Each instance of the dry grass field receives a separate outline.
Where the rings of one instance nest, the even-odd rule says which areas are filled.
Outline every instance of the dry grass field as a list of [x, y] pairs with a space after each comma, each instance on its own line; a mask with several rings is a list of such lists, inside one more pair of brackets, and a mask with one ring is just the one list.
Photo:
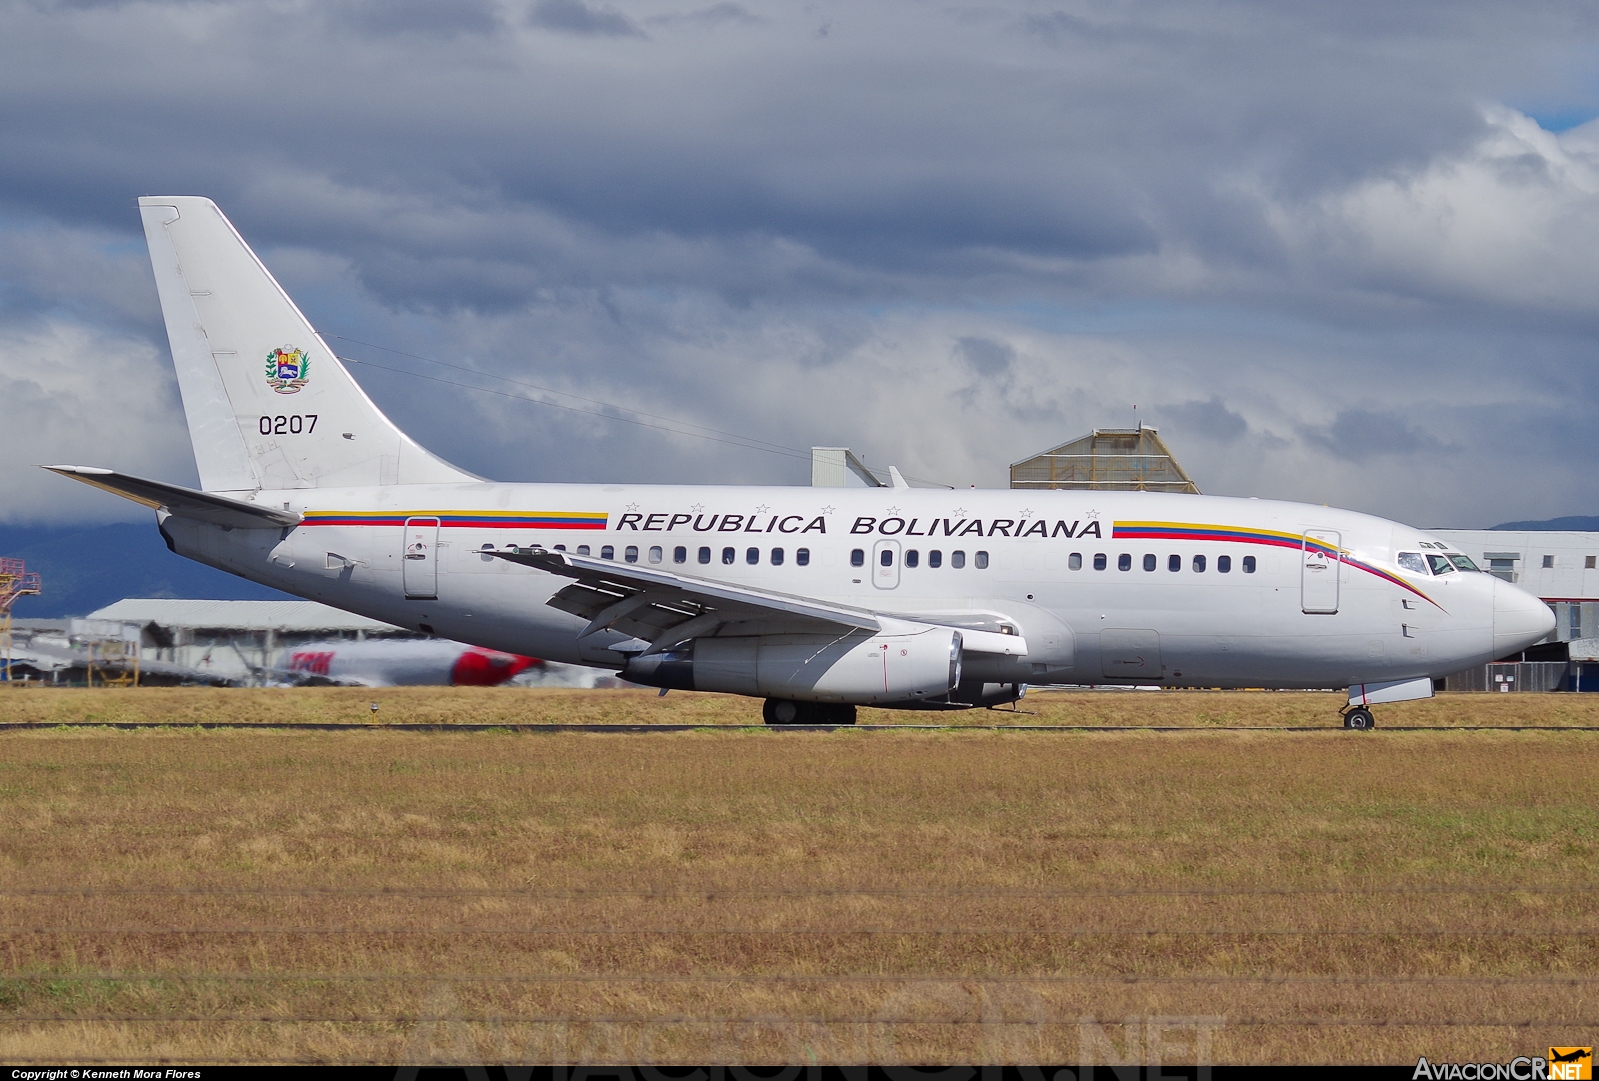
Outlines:
[[[271, 722], [365, 720], [374, 699], [382, 722], [738, 724], [750, 704], [706, 695], [499, 691], [29, 691], [0, 690], [0, 720], [43, 726], [0, 733], [0, 1061], [903, 1061], [1078, 1061], [1081, 1053], [1192, 1061], [1202, 1041], [1215, 1062], [1500, 1061], [1554, 1044], [1591, 1043], [1599, 1022], [1599, 732], [1204, 731], [1219, 725], [1336, 724], [1334, 695], [1141, 693], [1035, 695], [1018, 723], [1191, 725], [1193, 732], [701, 731], [630, 734], [286, 730]], [[1599, 725], [1584, 695], [1457, 696], [1379, 711], [1379, 724]], [[48, 725], [137, 721], [249, 721], [257, 730], [123, 731]], [[1012, 719], [992, 714], [947, 716], [954, 724]], [[926, 719], [864, 710], [862, 721]]]
[[[0, 689], [0, 723], [21, 724], [376, 724], [395, 723], [502, 725], [547, 724], [760, 725], [760, 701], [732, 696], [675, 691], [661, 699], [653, 689], [593, 691], [561, 689], [481, 688], [305, 688], [222, 689], [212, 688], [62, 689]], [[1338, 726], [1342, 693], [1159, 691], [1034, 691], [1016, 708], [935, 713], [861, 708], [861, 724], [926, 724], [956, 726], [1021, 725], [1225, 727]], [[1469, 727], [1482, 725], [1599, 727], [1599, 694], [1448, 694], [1426, 701], [1375, 707], [1379, 726]]]

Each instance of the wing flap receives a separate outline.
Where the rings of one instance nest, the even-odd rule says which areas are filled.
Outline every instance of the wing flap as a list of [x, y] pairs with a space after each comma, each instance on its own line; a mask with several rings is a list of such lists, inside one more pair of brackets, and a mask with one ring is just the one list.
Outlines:
[[[648, 641], [660, 649], [689, 637], [732, 627], [749, 634], [879, 632], [894, 626], [910, 629], [946, 624], [921, 617], [906, 617], [772, 591], [705, 580], [662, 569], [534, 548], [488, 551], [499, 558], [577, 580], [560, 590], [546, 603], [591, 622], [584, 635], [608, 629]], [[961, 627], [966, 650], [1022, 657], [1028, 653], [1024, 637]]]

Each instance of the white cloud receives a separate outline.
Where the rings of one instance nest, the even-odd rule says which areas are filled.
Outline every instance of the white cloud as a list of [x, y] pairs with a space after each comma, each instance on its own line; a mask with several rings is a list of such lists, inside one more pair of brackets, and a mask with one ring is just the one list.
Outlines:
[[1356, 286], [1418, 299], [1477, 302], [1535, 312], [1599, 314], [1599, 158], [1599, 120], [1556, 136], [1522, 113], [1498, 106], [1485, 110], [1485, 133], [1462, 151], [1439, 154], [1419, 167], [1368, 178], [1308, 206], [1278, 204], [1271, 216], [1285, 242], [1305, 265], [1321, 264], [1345, 272]]
[[193, 461], [169, 360], [143, 339], [99, 332], [81, 325], [52, 320], [31, 328], [0, 333], [0, 365], [6, 373], [5, 422], [0, 428], [0, 460], [7, 464], [0, 476], [0, 519], [11, 523], [130, 519], [148, 516], [142, 508], [35, 467], [46, 464], [106, 465], [133, 474], [195, 483]]

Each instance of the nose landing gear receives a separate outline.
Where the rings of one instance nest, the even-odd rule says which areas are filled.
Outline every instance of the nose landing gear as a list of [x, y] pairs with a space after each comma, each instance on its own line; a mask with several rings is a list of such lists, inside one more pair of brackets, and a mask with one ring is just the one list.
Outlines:
[[763, 704], [763, 720], [768, 725], [854, 725], [856, 721], [856, 709], [854, 705], [844, 704], [807, 702], [770, 698]]
[[1375, 728], [1375, 718], [1370, 710], [1362, 706], [1358, 706], [1347, 710], [1343, 715], [1343, 725], [1345, 729], [1367, 731]]

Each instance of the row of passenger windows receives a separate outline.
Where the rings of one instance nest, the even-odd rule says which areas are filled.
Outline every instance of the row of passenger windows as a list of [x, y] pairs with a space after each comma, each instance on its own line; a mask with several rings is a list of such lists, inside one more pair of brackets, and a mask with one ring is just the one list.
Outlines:
[[[957, 570], [966, 567], [967, 554], [963, 549], [949, 552], [949, 566]], [[1225, 574], [1234, 570], [1231, 555], [1217, 555], [1215, 559], [1215, 572]], [[935, 570], [944, 565], [944, 554], [940, 549], [926, 552], [926, 565]], [[786, 563], [786, 549], [778, 547], [769, 550], [767, 561], [775, 567]], [[903, 561], [906, 568], [916, 568], [922, 563], [919, 549], [905, 550]], [[720, 553], [720, 562], [729, 566], [738, 562], [738, 549], [724, 546]], [[1160, 560], [1155, 554], [1147, 553], [1142, 556], [1142, 569], [1147, 572], [1157, 571]], [[744, 550], [744, 563], [757, 566], [761, 561], [761, 548], [751, 547]], [[971, 562], [978, 569], [987, 569], [991, 563], [988, 551], [976, 551]], [[1205, 573], [1209, 564], [1206, 555], [1193, 555], [1190, 568], [1196, 573]], [[794, 564], [808, 567], [811, 557], [810, 549], [801, 547], [794, 551]], [[1253, 574], [1257, 569], [1257, 558], [1251, 554], [1239, 560], [1242, 573]], [[672, 562], [678, 564], [688, 563], [689, 553], [688, 547], [679, 546], [672, 548]], [[1183, 570], [1183, 556], [1172, 554], [1166, 558], [1166, 569], [1172, 573]], [[630, 544], [623, 549], [623, 560], [628, 563], [639, 563], [640, 548]], [[1118, 571], [1130, 571], [1133, 566], [1133, 555], [1123, 552], [1116, 557]], [[864, 549], [856, 548], [850, 552], [850, 566], [857, 567], [865, 566], [866, 556]], [[1093, 570], [1102, 571], [1108, 569], [1108, 555], [1096, 552], [1092, 557]], [[664, 548], [652, 545], [647, 552], [648, 563], [663, 563]], [[713, 548], [699, 547], [696, 554], [698, 564], [710, 564], [713, 560]], [[886, 547], [879, 554], [880, 566], [893, 567], [896, 552]], [[1068, 568], [1074, 571], [1082, 569], [1084, 557], [1075, 551], [1068, 556]], [[609, 560], [615, 559], [615, 546], [605, 545], [600, 548], [599, 557]], [[578, 545], [574, 554], [586, 556], [591, 554], [590, 545]], [[556, 545], [555, 550], [566, 551], [566, 545]]]
[[[785, 548], [771, 548], [768, 559], [770, 565], [779, 566], [785, 563], [787, 557]], [[688, 563], [689, 551], [684, 545], [672, 548], [672, 562], [678, 564]], [[648, 562], [655, 565], [664, 561], [664, 549], [660, 546], [650, 546], [647, 554]], [[638, 563], [640, 555], [639, 546], [629, 545], [623, 549], [623, 560], [628, 563]], [[744, 562], [750, 565], [761, 563], [761, 549], [749, 546], [744, 553]], [[737, 548], [723, 547], [720, 556], [721, 563], [731, 565], [738, 561]], [[794, 553], [795, 565], [808, 566], [811, 558], [810, 548], [798, 548]], [[713, 559], [713, 548], [699, 547], [697, 553], [697, 563], [710, 564]], [[600, 547], [599, 558], [610, 560], [615, 559], [615, 548], [611, 544]], [[575, 551], [576, 555], [587, 556], [591, 554], [590, 545], [578, 545]], [[565, 545], [556, 545], [555, 550], [566, 551]]]
[[[1226, 554], [1215, 556], [1215, 569], [1217, 573], [1230, 573], [1233, 568], [1233, 558]], [[1240, 560], [1240, 568], [1244, 574], [1254, 574], [1257, 569], [1257, 558], [1249, 554]], [[1156, 571], [1160, 562], [1159, 557], [1151, 553], [1142, 555], [1142, 569], [1147, 572]], [[1208, 563], [1206, 555], [1194, 555], [1191, 560], [1191, 570], [1196, 573], [1206, 573]], [[1171, 572], [1180, 572], [1183, 568], [1183, 557], [1172, 553], [1166, 560], [1166, 569]], [[1117, 556], [1117, 570], [1130, 571], [1133, 566], [1132, 554], [1122, 553]], [[1092, 558], [1093, 569], [1097, 571], [1107, 570], [1108, 558], [1105, 553], [1095, 553]], [[1084, 561], [1081, 553], [1071, 553], [1068, 559], [1069, 570], [1080, 570]]]
[[[966, 567], [967, 556], [965, 550], [955, 550], [950, 553], [949, 564], [954, 570]], [[940, 568], [945, 560], [942, 550], [930, 550], [927, 554], [927, 567], [935, 569]], [[915, 568], [919, 566], [921, 561], [921, 552], [913, 548], [904, 553], [904, 567]], [[878, 559], [881, 567], [890, 567], [894, 566], [895, 552], [892, 548], [884, 548], [879, 554]], [[989, 565], [989, 552], [979, 551], [974, 554], [973, 565], [978, 569], [986, 569]], [[865, 553], [863, 549], [854, 549], [851, 553], [851, 567], [862, 567], [865, 563]]]

